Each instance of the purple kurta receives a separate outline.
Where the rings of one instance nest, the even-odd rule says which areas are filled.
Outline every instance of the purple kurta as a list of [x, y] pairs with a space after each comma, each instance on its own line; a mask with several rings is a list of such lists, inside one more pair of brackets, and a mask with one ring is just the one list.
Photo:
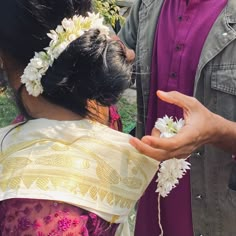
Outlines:
[[[146, 133], [149, 135], [157, 118], [165, 115], [182, 118], [182, 110], [172, 105], [160, 101], [156, 96], [156, 92], [158, 89], [166, 91], [176, 90], [187, 95], [193, 95], [194, 79], [199, 60], [200, 55], [203, 45], [210, 30], [217, 17], [220, 13], [226, 4], [228, 0], [189, 0], [188, 4], [183, 0], [165, 0], [161, 12], [155, 37], [152, 65], [152, 76], [151, 81]], [[191, 209], [190, 176], [189, 171], [180, 182], [178, 186], [170, 193], [168, 197], [161, 199], [161, 221], [164, 232], [164, 236], [193, 236]], [[135, 233], [135, 236], [157, 236], [160, 231], [158, 224], [157, 194], [155, 194], [156, 186], [155, 177], [139, 203]]]

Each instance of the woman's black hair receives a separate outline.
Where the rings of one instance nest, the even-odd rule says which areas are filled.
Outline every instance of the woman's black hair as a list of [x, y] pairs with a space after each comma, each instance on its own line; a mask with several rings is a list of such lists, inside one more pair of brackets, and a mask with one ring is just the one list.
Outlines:
[[28, 64], [30, 59], [34, 56], [34, 52], [42, 51], [42, 49], [48, 46], [50, 40], [47, 34], [49, 30], [54, 29], [60, 24], [62, 19], [66, 17], [69, 18], [76, 14], [82, 15], [86, 15], [87, 12], [92, 10], [92, 0], [7, 0], [5, 1], [1, 1], [0, 14], [0, 48], [4, 50], [24, 66]]
[[[109, 106], [117, 101], [124, 89], [128, 87], [131, 75], [131, 65], [126, 59], [126, 54], [123, 47], [118, 41], [110, 40], [97, 29], [90, 30], [71, 43], [48, 70], [41, 80], [44, 92], [42, 96], [52, 103], [62, 106], [84, 117], [89, 114], [87, 104], [88, 100], [92, 100], [104, 106]], [[46, 35], [51, 29], [55, 29], [65, 17], [69, 18], [76, 14], [84, 15], [91, 10], [91, 0], [6, 0], [1, 4], [0, 13], [0, 47], [9, 53], [18, 62], [25, 67], [33, 56], [35, 52], [39, 52], [49, 45], [50, 38]]]
[[125, 51], [120, 42], [108, 39], [106, 35], [100, 34], [99, 29], [94, 29], [88, 31], [76, 40], [72, 42], [69, 46], [59, 57], [48, 70], [46, 74], [41, 80], [44, 90], [43, 95], [47, 100], [64, 107], [84, 117], [88, 114], [88, 110], [86, 106], [88, 100], [93, 100], [104, 106], [109, 106], [116, 103], [124, 90], [129, 86], [131, 74], [131, 66], [129, 62], [127, 62]]

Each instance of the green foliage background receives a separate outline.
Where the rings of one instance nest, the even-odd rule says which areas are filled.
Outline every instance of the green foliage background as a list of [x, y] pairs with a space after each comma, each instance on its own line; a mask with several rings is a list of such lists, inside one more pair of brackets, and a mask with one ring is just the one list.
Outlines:
[[123, 126], [123, 132], [128, 133], [134, 128], [135, 128], [136, 124], [136, 115], [137, 113], [136, 104], [129, 103], [125, 97], [121, 98], [117, 105], [119, 113], [120, 114]]
[[15, 105], [15, 104], [8, 93], [3, 93], [1, 94], [0, 95], [0, 127], [3, 127], [9, 125], [17, 115], [18, 113], [18, 111]]
[[107, 24], [109, 24], [114, 28], [117, 21], [119, 21], [122, 26], [123, 22], [124, 24], [125, 18], [119, 14], [120, 8], [116, 3], [116, 0], [94, 0], [94, 6], [96, 10], [97, 11], [103, 16]]
[[[9, 125], [14, 119], [17, 115], [18, 114], [18, 110], [13, 100], [9, 94], [7, 93], [4, 93], [0, 94], [0, 127], [3, 127]], [[121, 117], [123, 126], [123, 130], [125, 133], [129, 133], [135, 126], [136, 116], [136, 108], [135, 104], [130, 104], [125, 98], [121, 98], [117, 105], [118, 107], [119, 113]]]

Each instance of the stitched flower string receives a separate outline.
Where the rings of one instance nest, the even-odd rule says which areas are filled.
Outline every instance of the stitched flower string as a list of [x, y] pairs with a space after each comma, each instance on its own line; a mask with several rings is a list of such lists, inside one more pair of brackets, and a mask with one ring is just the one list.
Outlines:
[[[160, 165], [160, 167], [157, 176], [157, 187], [156, 192], [158, 192], [162, 197], [166, 197], [175, 186], [179, 183], [179, 179], [181, 179], [184, 175], [189, 168], [190, 170], [190, 163], [183, 159], [178, 159], [174, 158], [169, 160], [163, 161]], [[161, 133], [160, 137], [162, 137], [166, 138], [171, 137], [178, 133], [181, 128], [182, 128], [184, 124], [184, 120], [182, 119], [174, 121], [172, 117], [164, 116], [163, 118], [159, 118], [156, 122], [155, 124], [155, 128], [159, 130]]]
[[[158, 198], [158, 214], [159, 224], [161, 231], [160, 236], [164, 235], [163, 234], [163, 230], [161, 225], [160, 214], [160, 196], [164, 197], [168, 196], [168, 195], [172, 189], [176, 187], [179, 182], [179, 181], [186, 173], [189, 168], [190, 170], [190, 163], [188, 162], [184, 159], [178, 159], [175, 158], [161, 162], [159, 166], [159, 170], [157, 174], [157, 187], [156, 192], [159, 193]], [[167, 138], [171, 137], [178, 133], [180, 129], [184, 126], [184, 121], [185, 120], [181, 119], [174, 121], [172, 117], [165, 116], [162, 118], [158, 118], [155, 124], [155, 128], [159, 130], [161, 132], [160, 137]]]
[[59, 56], [66, 48], [70, 43], [81, 36], [87, 31], [91, 29], [99, 29], [101, 34], [108, 36], [109, 34], [109, 28], [103, 24], [103, 18], [100, 17], [99, 14], [92, 13], [88, 13], [88, 17], [84, 17], [76, 15], [69, 19], [65, 18], [62, 21], [61, 25], [58, 25], [56, 29], [50, 31], [47, 35], [51, 40], [49, 46], [40, 52], [36, 52], [34, 57], [30, 61], [30, 62], [25, 69], [23, 74], [21, 77], [21, 83], [25, 84], [26, 89], [29, 94], [36, 97], [43, 93], [43, 88], [41, 84], [41, 79], [48, 69]]

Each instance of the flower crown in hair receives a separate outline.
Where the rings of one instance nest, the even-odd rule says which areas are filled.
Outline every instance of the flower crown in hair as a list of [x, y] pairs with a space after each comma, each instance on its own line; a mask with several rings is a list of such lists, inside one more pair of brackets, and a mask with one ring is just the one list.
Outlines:
[[103, 24], [103, 18], [100, 17], [99, 14], [92, 13], [88, 13], [87, 17], [78, 16], [76, 15], [69, 19], [65, 18], [62, 20], [61, 25], [58, 25], [56, 29], [51, 31], [47, 35], [51, 39], [50, 43], [48, 47], [44, 48], [44, 51], [36, 52], [34, 57], [30, 61], [30, 62], [24, 70], [24, 72], [21, 78], [21, 83], [25, 85], [27, 92], [31, 95], [36, 97], [43, 93], [43, 88], [41, 83], [41, 79], [48, 69], [59, 56], [66, 48], [70, 43], [81, 36], [87, 31], [91, 29], [99, 29], [101, 34], [108, 36], [109, 34], [109, 28]]

